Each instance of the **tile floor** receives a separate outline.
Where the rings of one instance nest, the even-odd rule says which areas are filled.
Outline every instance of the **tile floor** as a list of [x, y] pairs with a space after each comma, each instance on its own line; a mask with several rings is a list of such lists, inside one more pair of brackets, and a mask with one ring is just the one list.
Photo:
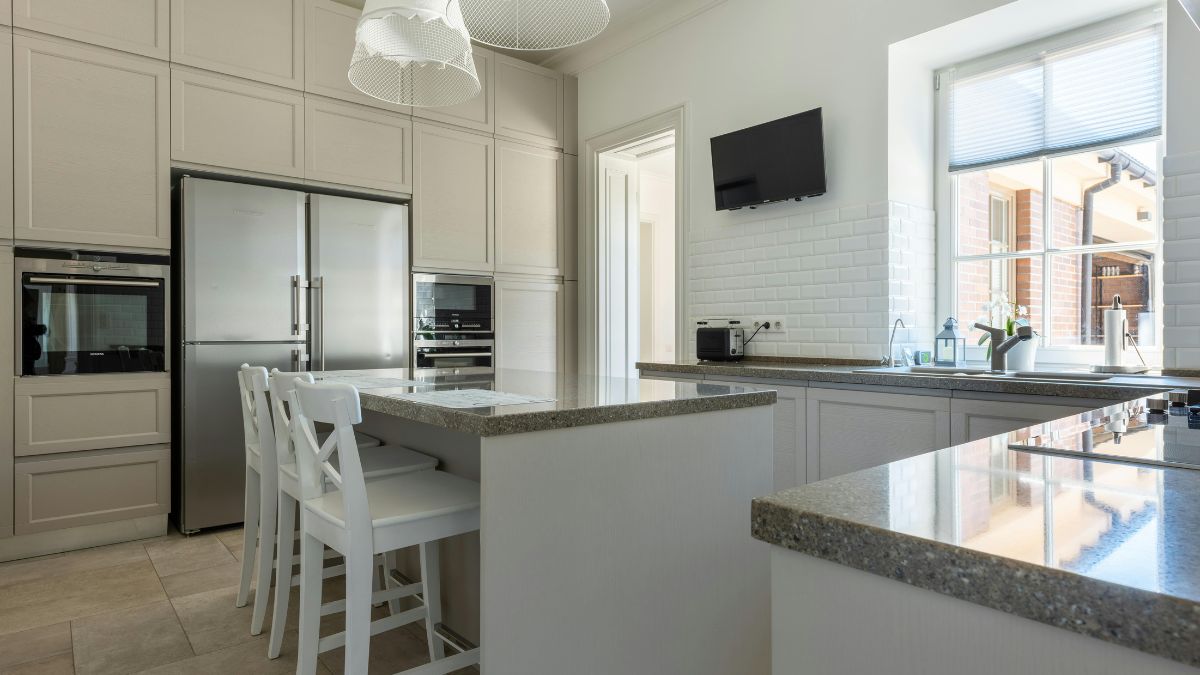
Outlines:
[[[259, 637], [248, 633], [252, 606], [234, 607], [242, 553], [242, 531], [238, 527], [186, 538], [176, 535], [0, 564], [0, 675], [84, 675], [252, 673], [294, 673], [298, 616], [294, 594], [281, 657], [275, 660], [266, 659], [266, 642], [270, 623]], [[423, 624], [414, 624], [372, 638], [370, 673], [395, 673], [427, 661]], [[342, 673], [341, 649], [320, 655], [319, 674]], [[323, 618], [322, 635], [341, 630], [341, 614]], [[329, 596], [342, 597], [337, 578], [325, 581]]]

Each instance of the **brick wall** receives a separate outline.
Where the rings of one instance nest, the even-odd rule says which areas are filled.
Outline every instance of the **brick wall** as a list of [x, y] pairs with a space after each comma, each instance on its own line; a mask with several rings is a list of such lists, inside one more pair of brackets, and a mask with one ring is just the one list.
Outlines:
[[1200, 152], [1168, 157], [1164, 162], [1164, 337], [1164, 367], [1170, 369], [1200, 370]]

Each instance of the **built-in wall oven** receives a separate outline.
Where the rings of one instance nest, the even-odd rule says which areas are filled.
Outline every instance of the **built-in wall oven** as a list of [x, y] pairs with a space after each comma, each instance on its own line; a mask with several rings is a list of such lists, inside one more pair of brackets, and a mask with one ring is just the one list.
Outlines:
[[16, 252], [16, 324], [19, 328], [20, 375], [28, 376], [139, 372], [162, 372], [168, 369], [167, 345], [169, 316], [169, 256], [17, 247]]
[[490, 369], [494, 367], [493, 294], [493, 280], [489, 277], [466, 275], [436, 274], [414, 274], [412, 283], [414, 298], [412, 366], [417, 371], [436, 369]]

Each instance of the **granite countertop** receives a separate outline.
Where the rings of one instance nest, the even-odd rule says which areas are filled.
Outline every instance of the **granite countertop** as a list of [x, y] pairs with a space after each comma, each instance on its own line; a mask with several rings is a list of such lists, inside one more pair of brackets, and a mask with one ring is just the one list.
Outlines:
[[[1126, 416], [1134, 427], [1146, 421], [1138, 400], [898, 461], [759, 498], [752, 505], [753, 536], [762, 541], [1005, 612], [1200, 667], [1200, 470], [1153, 465], [1164, 459], [1187, 457], [1199, 462], [1200, 428], [1189, 431], [1186, 418], [1161, 421], [1135, 434], [1126, 433]], [[1066, 454], [1047, 454], [1008, 447], [1040, 440], [1063, 450]], [[1114, 428], [1125, 438], [1118, 446], [1111, 443]]]
[[[947, 390], [1058, 396], [1112, 400], [1126, 400], [1174, 388], [1196, 386], [1198, 380], [1152, 373], [1136, 376], [1117, 376], [1101, 381], [1051, 381], [978, 376], [912, 375], [895, 372], [903, 369], [892, 369], [871, 365], [826, 364], [778, 359], [768, 360], [747, 359], [739, 362], [707, 362], [692, 360], [672, 362], [638, 362], [635, 366], [644, 372], [674, 373], [715, 377], [739, 377], [807, 383], [835, 383], [874, 386], [892, 386]], [[1063, 370], [1079, 366], [1057, 368]]]
[[[415, 373], [408, 369], [378, 369], [374, 370], [313, 372], [316, 379], [341, 378], [358, 386], [363, 409], [481, 436], [493, 436], [609, 423], [775, 404], [776, 392], [698, 382], [678, 382], [617, 378], [602, 378], [517, 370], [451, 369]], [[405, 393], [454, 390], [485, 389], [549, 401], [473, 408], [451, 408], [397, 398]], [[370, 386], [389, 384], [379, 378], [420, 382], [405, 386]]]

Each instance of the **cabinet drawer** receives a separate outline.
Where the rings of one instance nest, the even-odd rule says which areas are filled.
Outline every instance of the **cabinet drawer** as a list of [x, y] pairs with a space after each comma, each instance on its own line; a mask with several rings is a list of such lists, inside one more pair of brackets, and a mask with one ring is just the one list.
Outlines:
[[104, 451], [82, 455], [20, 461], [15, 466], [15, 533], [19, 535], [168, 513], [170, 505], [170, 448], [166, 445]]
[[39, 378], [35, 381], [19, 379], [16, 386], [15, 407], [15, 456], [25, 456], [170, 442], [170, 381], [166, 375], [91, 376]]
[[306, 179], [408, 193], [412, 192], [412, 121], [405, 116], [313, 96], [306, 96], [305, 129]]
[[304, 99], [302, 94], [243, 80], [172, 67], [172, 132], [171, 158], [180, 161], [295, 177], [303, 177]]

